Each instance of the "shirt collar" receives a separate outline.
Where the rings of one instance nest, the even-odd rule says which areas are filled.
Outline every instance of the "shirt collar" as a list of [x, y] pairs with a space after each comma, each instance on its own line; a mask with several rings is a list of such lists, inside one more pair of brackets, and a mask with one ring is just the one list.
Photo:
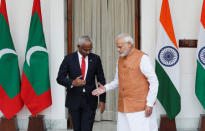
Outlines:
[[[80, 58], [84, 57], [83, 56], [79, 51], [77, 51], [79, 59]], [[86, 55], [85, 60], [87, 57]]]

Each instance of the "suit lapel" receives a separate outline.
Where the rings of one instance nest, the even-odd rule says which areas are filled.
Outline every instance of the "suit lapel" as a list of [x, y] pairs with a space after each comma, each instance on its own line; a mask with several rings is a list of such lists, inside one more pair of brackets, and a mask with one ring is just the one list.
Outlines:
[[86, 77], [86, 81], [89, 77], [89, 76], [92, 66], [93, 60], [90, 54], [88, 57], [88, 68]]
[[78, 54], [79, 53], [75, 52], [74, 59], [74, 66], [76, 66], [76, 68], [78, 72], [78, 73], [82, 75], [79, 61]]

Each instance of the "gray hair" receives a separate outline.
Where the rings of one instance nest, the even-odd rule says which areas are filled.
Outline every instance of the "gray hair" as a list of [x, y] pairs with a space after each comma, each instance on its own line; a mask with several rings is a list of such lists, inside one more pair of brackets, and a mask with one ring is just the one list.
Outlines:
[[78, 45], [81, 46], [84, 44], [82, 43], [88, 43], [92, 44], [92, 39], [87, 35], [82, 35], [84, 36], [80, 36], [78, 40]]
[[123, 38], [124, 42], [126, 43], [130, 42], [132, 45], [133, 47], [134, 45], [135, 44], [133, 39], [130, 35], [125, 33], [123, 33], [119, 34], [116, 38], [116, 40], [117, 40], [121, 38]]

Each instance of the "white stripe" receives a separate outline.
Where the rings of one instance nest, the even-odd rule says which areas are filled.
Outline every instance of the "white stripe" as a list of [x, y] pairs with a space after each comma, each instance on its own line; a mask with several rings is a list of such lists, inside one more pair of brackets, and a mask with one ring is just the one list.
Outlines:
[[159, 26], [158, 37], [157, 44], [156, 53], [157, 51], [156, 58], [159, 63], [163, 68], [168, 75], [178, 92], [179, 94], [180, 92], [180, 73], [179, 75], [180, 71], [179, 73], [180, 69], [179, 71], [180, 67], [179, 69], [180, 65], [179, 66], [180, 57], [178, 63], [175, 65], [171, 67], [167, 67], [161, 64], [158, 58], [158, 54], [161, 48], [165, 47], [166, 46], [171, 46], [178, 50], [174, 45], [168, 36], [163, 27], [160, 22]]
[[201, 48], [205, 47], [205, 30], [202, 24], [200, 22], [200, 29], [198, 38], [197, 49], [197, 60], [200, 62], [204, 69], [205, 69], [205, 65], [202, 64], [199, 60], [198, 54], [201, 49]]
[[205, 30], [202, 24], [200, 22], [200, 29], [198, 37], [197, 51], [197, 53], [198, 53], [200, 49], [204, 46], [205, 46]]

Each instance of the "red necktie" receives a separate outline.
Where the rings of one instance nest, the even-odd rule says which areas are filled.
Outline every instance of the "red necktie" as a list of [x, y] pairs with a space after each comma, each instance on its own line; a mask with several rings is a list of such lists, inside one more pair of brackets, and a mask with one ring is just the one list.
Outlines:
[[85, 66], [86, 68], [85, 61], [85, 56], [83, 56], [82, 58], [81, 69], [82, 77], [84, 80], [85, 72]]

